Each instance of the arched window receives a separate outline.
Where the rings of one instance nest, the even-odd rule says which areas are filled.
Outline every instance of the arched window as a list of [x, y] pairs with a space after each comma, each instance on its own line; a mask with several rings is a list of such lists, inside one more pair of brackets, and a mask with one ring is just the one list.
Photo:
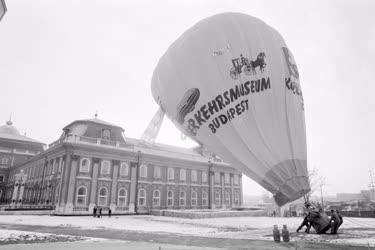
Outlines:
[[197, 171], [196, 170], [192, 170], [191, 173], [191, 181], [193, 182], [197, 182]]
[[160, 167], [156, 166], [154, 168], [154, 178], [161, 178], [161, 171]]
[[192, 191], [191, 194], [191, 206], [197, 206], [197, 192], [196, 191]]
[[79, 172], [80, 171], [81, 172], [87, 172], [85, 173], [89, 172], [90, 162], [91, 161], [87, 158], [82, 158], [80, 164]]
[[121, 162], [120, 169], [120, 176], [128, 176], [129, 174], [129, 164], [126, 162]]
[[7, 164], [8, 163], [8, 159], [5, 157], [3, 157], [1, 163], [2, 164]]
[[221, 205], [221, 199], [220, 192], [221, 191], [217, 190], [215, 192], [215, 201], [216, 205]]
[[102, 138], [106, 140], [110, 140], [110, 130], [106, 129], [103, 129], [102, 132]]
[[144, 164], [143, 163], [140, 167], [140, 177], [145, 178], [147, 177], [147, 166]]
[[98, 201], [98, 205], [101, 206], [107, 206], [107, 199], [108, 195], [107, 188], [103, 187], [99, 190]]
[[219, 184], [220, 182], [220, 173], [216, 172], [215, 171], [214, 177], [215, 175], [215, 184]]
[[181, 191], [180, 193], [179, 200], [179, 205], [181, 206], [185, 206], [186, 202], [186, 193], [185, 191]]
[[238, 175], [234, 175], [234, 185], [238, 185], [239, 183], [239, 176]]
[[202, 206], [207, 206], [208, 204], [208, 193], [204, 191], [202, 193]]
[[138, 192], [138, 205], [141, 206], [145, 206], [146, 204], [146, 193], [145, 189], [139, 189]]
[[203, 171], [202, 174], [202, 182], [205, 183], [207, 182], [207, 172]]
[[185, 182], [186, 180], [186, 170], [184, 169], [180, 169], [180, 181], [181, 181]]
[[86, 203], [87, 191], [86, 187], [82, 186], [77, 189], [76, 204], [78, 206], [86, 206]]
[[156, 189], [156, 190], [153, 191], [153, 206], [160, 206], [160, 191]]
[[225, 204], [229, 206], [230, 204], [230, 195], [229, 191], [225, 191]]
[[168, 168], [168, 180], [174, 180], [174, 169], [172, 168]]
[[225, 181], [225, 184], [230, 184], [230, 177], [229, 173], [225, 173], [224, 177]]
[[109, 175], [110, 173], [110, 161], [108, 160], [103, 160], [101, 164], [101, 174], [104, 175]]
[[169, 190], [167, 193], [167, 206], [173, 206], [174, 202], [174, 198], [173, 191]]
[[118, 191], [118, 204], [116, 204], [120, 207], [124, 207], [126, 206], [127, 198], [127, 190], [124, 188], [120, 188]]

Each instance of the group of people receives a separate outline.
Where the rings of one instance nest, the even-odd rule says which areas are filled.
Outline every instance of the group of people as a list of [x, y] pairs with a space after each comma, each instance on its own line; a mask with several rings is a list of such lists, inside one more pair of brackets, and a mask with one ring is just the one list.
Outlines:
[[[103, 214], [102, 211], [103, 213], [103, 209], [104, 208], [100, 207], [95, 206], [93, 209], [93, 216], [94, 218], [98, 217], [96, 218], [101, 218]], [[112, 212], [111, 208], [108, 208], [108, 217], [111, 217]]]
[[316, 233], [321, 234], [326, 233], [331, 228], [331, 234], [337, 234], [338, 228], [343, 224], [343, 218], [339, 211], [332, 209], [330, 218], [327, 216], [321, 207], [315, 207], [311, 205], [308, 201], [305, 205], [308, 214], [304, 217], [303, 221], [296, 231], [299, 232], [305, 225], [306, 227], [305, 233], [309, 233], [312, 226], [315, 229]]

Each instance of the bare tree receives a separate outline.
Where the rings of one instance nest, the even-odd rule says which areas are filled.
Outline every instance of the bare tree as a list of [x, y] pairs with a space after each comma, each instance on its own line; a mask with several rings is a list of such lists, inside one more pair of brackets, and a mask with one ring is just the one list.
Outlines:
[[[319, 174], [318, 169], [316, 168], [311, 168], [313, 169], [308, 169], [308, 171], [310, 186], [311, 189], [310, 192], [305, 195], [305, 200], [308, 201], [310, 200], [311, 196], [319, 190], [320, 191], [321, 199], [323, 195], [322, 194], [323, 187], [325, 186], [325, 178]], [[322, 202], [323, 204], [323, 201]]]

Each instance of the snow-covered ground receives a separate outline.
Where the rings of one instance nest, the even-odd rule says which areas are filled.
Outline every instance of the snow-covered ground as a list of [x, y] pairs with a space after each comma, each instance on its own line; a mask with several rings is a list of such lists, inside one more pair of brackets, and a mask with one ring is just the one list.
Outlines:
[[301, 222], [303, 218], [263, 217], [237, 217], [194, 219], [188, 219], [167, 217], [149, 216], [113, 216], [112, 218], [104, 217], [100, 219], [91, 217], [68, 217], [46, 216], [0, 216], [0, 223], [13, 224], [36, 225], [48, 226], [73, 227], [85, 229], [115, 229], [155, 233], [174, 233], [193, 236], [244, 239], [251, 239], [272, 240], [272, 233], [273, 225], [278, 225], [280, 229], [284, 223], [287, 225], [291, 234], [291, 240], [297, 242], [303, 239], [309, 241], [342, 244], [365, 245], [375, 246], [375, 219], [359, 218], [350, 218], [344, 217], [344, 223], [339, 230], [340, 235], [322, 235], [299, 233], [294, 233], [296, 229]]
[[87, 241], [92, 242], [101, 241], [105, 241], [105, 239], [97, 238], [84, 237], [68, 235], [64, 235], [47, 233], [41, 233], [25, 231], [16, 230], [0, 229], [0, 245], [9, 244], [29, 243], [48, 242], [55, 242], [78, 241]]

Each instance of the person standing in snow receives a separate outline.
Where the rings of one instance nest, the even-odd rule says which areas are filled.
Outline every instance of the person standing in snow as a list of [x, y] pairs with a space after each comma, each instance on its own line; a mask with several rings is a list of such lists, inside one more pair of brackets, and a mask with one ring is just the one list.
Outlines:
[[98, 215], [96, 215], [97, 213], [97, 209], [96, 205], [93, 209], [93, 216], [94, 218]]
[[108, 209], [108, 214], [109, 218], [111, 218], [111, 214], [112, 214], [111, 208]]

